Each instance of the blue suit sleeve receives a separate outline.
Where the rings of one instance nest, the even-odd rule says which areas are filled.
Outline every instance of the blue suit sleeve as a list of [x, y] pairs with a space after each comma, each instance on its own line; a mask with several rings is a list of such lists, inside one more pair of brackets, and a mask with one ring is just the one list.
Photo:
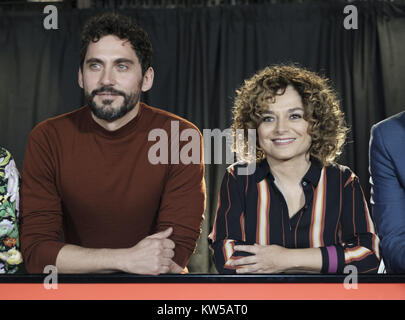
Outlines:
[[[371, 193], [371, 202], [373, 210], [373, 215], [377, 226], [377, 230], [381, 241], [381, 252], [388, 272], [400, 273], [405, 272], [405, 190], [398, 177], [399, 177], [396, 164], [386, 144], [380, 127], [376, 126], [372, 128], [370, 144], [370, 180], [372, 188]], [[402, 163], [405, 159], [398, 159]], [[389, 137], [384, 138], [389, 140]]]

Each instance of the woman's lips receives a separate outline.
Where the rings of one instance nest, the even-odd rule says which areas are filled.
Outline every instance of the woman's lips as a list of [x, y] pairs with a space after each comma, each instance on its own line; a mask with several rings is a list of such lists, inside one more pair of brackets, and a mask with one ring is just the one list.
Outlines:
[[297, 139], [293, 138], [278, 138], [276, 139], [272, 139], [272, 141], [276, 146], [280, 146], [287, 145], [292, 143]]

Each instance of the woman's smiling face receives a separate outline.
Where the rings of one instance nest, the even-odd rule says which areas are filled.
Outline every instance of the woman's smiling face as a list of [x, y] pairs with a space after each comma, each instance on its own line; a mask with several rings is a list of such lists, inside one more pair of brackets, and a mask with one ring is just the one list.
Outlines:
[[281, 95], [274, 95], [274, 98], [269, 98], [268, 109], [262, 113], [262, 120], [258, 128], [258, 138], [259, 144], [265, 153], [269, 163], [291, 160], [297, 160], [301, 158], [305, 161], [310, 148], [312, 139], [308, 132], [309, 123], [304, 118], [304, 107], [300, 94], [290, 85], [286, 87], [285, 92]]

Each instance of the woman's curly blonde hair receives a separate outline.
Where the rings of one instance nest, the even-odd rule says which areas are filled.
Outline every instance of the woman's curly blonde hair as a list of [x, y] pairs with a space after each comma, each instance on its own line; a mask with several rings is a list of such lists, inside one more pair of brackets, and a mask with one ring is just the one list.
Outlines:
[[[261, 70], [248, 80], [236, 91], [237, 95], [235, 99], [233, 110], [233, 120], [232, 129], [235, 141], [234, 147], [239, 158], [246, 161], [262, 161], [266, 155], [257, 143], [256, 148], [256, 158], [248, 148], [248, 129], [257, 129], [261, 122], [262, 118], [261, 114], [268, 110], [268, 98], [283, 94], [287, 86], [292, 85], [302, 98], [304, 109], [304, 118], [309, 124], [308, 132], [312, 139], [312, 143], [309, 150], [310, 155], [325, 165], [332, 164], [338, 155], [340, 155], [347, 135], [348, 129], [335, 92], [328, 83], [328, 79], [322, 77], [311, 71], [292, 65], [275, 65]], [[243, 131], [243, 138], [239, 137]]]

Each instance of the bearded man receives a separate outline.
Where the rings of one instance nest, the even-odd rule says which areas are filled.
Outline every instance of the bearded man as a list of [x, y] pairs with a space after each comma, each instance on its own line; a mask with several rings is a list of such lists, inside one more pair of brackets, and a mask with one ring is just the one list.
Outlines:
[[[109, 13], [90, 19], [84, 27], [81, 42], [81, 60], [78, 75], [79, 86], [84, 90], [86, 105], [70, 113], [43, 121], [32, 130], [28, 140], [22, 176], [22, 203], [21, 244], [26, 268], [29, 273], [42, 273], [46, 265], [55, 265], [59, 273], [104, 273], [121, 272], [143, 274], [182, 273], [196, 245], [205, 206], [204, 166], [202, 160], [202, 137], [197, 128], [189, 122], [175, 115], [140, 102], [141, 93], [151, 89], [155, 71], [151, 68], [152, 46], [145, 31], [128, 17]], [[171, 124], [174, 120], [181, 131], [190, 129], [198, 132], [200, 147], [199, 162], [186, 164], [181, 162], [157, 164], [149, 158], [149, 150], [153, 143], [148, 137], [151, 131], [157, 129], [167, 131], [170, 140]]]

